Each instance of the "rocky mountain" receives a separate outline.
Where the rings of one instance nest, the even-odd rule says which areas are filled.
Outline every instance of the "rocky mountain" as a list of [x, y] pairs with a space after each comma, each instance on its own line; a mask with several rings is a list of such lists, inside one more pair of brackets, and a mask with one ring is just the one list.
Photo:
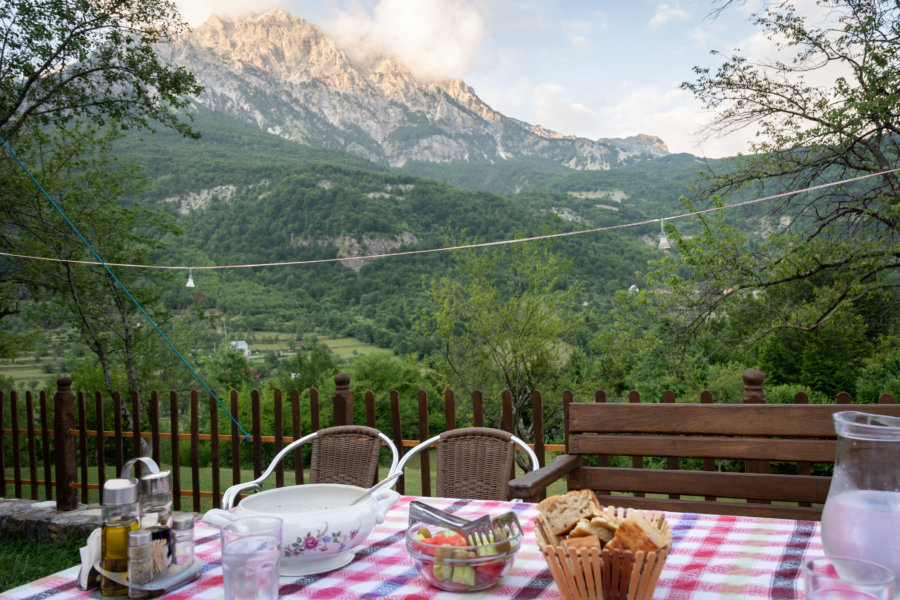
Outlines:
[[206, 88], [197, 101], [215, 111], [222, 111], [271, 133], [315, 147], [341, 149], [382, 165], [402, 166], [411, 160], [436, 163], [497, 161], [518, 158], [541, 158], [578, 170], [605, 170], [645, 158], [669, 154], [663, 141], [652, 136], [593, 140], [564, 135], [505, 116], [489, 107], [463, 80], [418, 81], [393, 54], [353, 60], [315, 25], [277, 8], [261, 14], [237, 20], [214, 16], [202, 26], [158, 50], [163, 57], [192, 71]]

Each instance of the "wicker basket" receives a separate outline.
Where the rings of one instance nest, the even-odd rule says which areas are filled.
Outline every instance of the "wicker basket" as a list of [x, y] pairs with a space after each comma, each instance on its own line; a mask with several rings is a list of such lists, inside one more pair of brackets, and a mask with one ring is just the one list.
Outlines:
[[[671, 545], [654, 552], [623, 552], [619, 550], [603, 550], [596, 546], [568, 549], [552, 532], [541, 514], [535, 522], [535, 532], [539, 546], [551, 573], [563, 597], [568, 600], [649, 600], [653, 593]], [[663, 513], [638, 511], [667, 537], [672, 538]], [[604, 511], [621, 519], [634, 509], [607, 507]]]

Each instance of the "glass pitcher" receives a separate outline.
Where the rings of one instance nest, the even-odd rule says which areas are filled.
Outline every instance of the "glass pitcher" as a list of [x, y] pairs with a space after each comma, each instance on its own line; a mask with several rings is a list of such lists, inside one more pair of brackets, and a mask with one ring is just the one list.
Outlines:
[[900, 582], [900, 418], [855, 411], [842, 411], [834, 414], [837, 444], [834, 472], [820, 523], [825, 554], [861, 558], [888, 566]]

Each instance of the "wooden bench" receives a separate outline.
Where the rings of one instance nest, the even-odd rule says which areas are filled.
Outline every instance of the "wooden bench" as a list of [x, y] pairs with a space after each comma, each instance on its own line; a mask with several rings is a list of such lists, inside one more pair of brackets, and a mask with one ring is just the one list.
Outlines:
[[[722, 404], [585, 403], [573, 402], [565, 405], [566, 451], [547, 466], [509, 482], [511, 497], [538, 498], [548, 485], [566, 475], [568, 489], [594, 489], [601, 504], [675, 511], [819, 520], [829, 488], [836, 447], [836, 438], [832, 415], [842, 410], [855, 410], [900, 417], [900, 405]], [[659, 457], [653, 461], [658, 468], [648, 467], [648, 457]]]

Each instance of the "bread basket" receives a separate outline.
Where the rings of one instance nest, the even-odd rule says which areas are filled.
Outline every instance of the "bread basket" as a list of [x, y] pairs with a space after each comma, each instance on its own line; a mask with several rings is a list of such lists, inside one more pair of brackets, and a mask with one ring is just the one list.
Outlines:
[[[657, 551], [637, 552], [603, 549], [598, 546], [587, 546], [575, 548], [566, 547], [558, 537], [554, 535], [543, 515], [539, 515], [535, 522], [535, 533], [538, 543], [552, 576], [565, 600], [649, 600], [655, 589], [671, 545], [667, 545]], [[602, 510], [620, 519], [624, 519], [631, 511], [637, 511], [670, 540], [671, 534], [663, 513], [611, 507]]]

